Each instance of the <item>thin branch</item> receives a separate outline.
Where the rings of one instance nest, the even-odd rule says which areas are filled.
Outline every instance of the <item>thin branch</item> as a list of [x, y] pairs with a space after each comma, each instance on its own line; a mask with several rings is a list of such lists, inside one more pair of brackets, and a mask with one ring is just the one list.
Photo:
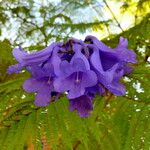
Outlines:
[[[99, 15], [104, 19], [103, 15], [100, 13], [98, 11], [92, 4], [91, 6], [95, 11], [98, 15]], [[109, 35], [111, 34], [107, 25], [105, 24], [107, 31]]]
[[47, 39], [47, 36], [45, 32], [46, 31], [43, 31], [41, 27], [39, 27], [36, 23], [26, 20], [28, 19], [22, 18], [18, 15], [16, 16], [24, 21], [23, 22], [23, 23], [27, 23], [32, 25], [35, 26], [39, 31], [40, 29], [40, 31], [44, 37], [44, 40], [46, 47], [48, 43]]
[[107, 0], [103, 0], [103, 2], [104, 2], [106, 6], [109, 10], [112, 15], [118, 26], [121, 30], [123, 33], [124, 31], [120, 24], [115, 15], [111, 9], [106, 1]]

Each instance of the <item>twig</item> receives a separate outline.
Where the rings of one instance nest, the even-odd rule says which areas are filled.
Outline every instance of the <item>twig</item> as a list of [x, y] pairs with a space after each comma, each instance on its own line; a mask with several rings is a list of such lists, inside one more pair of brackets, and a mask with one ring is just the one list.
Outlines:
[[123, 33], [124, 31], [120, 24], [115, 15], [111, 9], [106, 1], [107, 0], [103, 0], [103, 2], [104, 2], [106, 6], [109, 10], [112, 15], [118, 26], [121, 30]]
[[[102, 13], [99, 13], [97, 9], [92, 5], [91, 6], [95, 11], [95, 12], [103, 18], [105, 18], [100, 14]], [[111, 34], [107, 25], [105, 24], [107, 31], [109, 35]]]

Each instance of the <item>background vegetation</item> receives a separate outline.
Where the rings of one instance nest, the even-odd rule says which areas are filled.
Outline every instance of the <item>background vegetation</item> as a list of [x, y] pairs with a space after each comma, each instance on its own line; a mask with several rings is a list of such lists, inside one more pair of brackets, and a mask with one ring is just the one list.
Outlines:
[[[111, 6], [109, 0], [63, 0], [59, 1], [45, 0], [0, 0], [0, 78], [0, 150], [72, 150], [150, 150], [150, 62], [149, 64], [150, 55], [150, 0], [144, 0], [115, 0], [110, 2], [119, 7], [119, 15]], [[94, 102], [94, 110], [89, 118], [84, 119], [79, 117], [75, 112], [71, 113], [68, 109], [68, 103], [64, 95], [58, 101], [49, 105], [50, 106], [40, 108], [33, 105], [34, 94], [28, 94], [22, 90], [22, 82], [30, 76], [28, 72], [24, 70], [19, 74], [8, 75], [6, 72], [8, 66], [15, 63], [12, 54], [12, 50], [15, 46], [22, 45], [28, 51], [39, 50], [54, 41], [65, 40], [72, 36], [78, 38], [90, 33], [93, 34], [97, 33], [110, 47], [115, 47], [120, 36], [128, 37], [129, 43], [129, 48], [134, 50], [137, 54], [138, 62], [134, 67], [135, 71], [127, 77], [124, 77], [123, 81], [127, 88], [127, 92], [125, 96], [121, 97], [117, 97], [109, 93], [103, 97], [97, 96]], [[127, 14], [126, 19], [121, 23], [119, 17]], [[130, 26], [123, 27], [126, 22], [130, 22]], [[128, 20], [132, 17], [132, 21]]]

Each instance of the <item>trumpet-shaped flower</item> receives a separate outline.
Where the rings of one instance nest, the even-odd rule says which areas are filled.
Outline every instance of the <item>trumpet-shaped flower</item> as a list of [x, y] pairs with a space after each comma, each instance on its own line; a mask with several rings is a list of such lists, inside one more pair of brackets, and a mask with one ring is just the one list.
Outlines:
[[64, 61], [61, 62], [60, 67], [61, 72], [55, 80], [54, 82], [54, 86], [55, 90], [59, 92], [63, 92], [68, 91], [68, 97], [69, 99], [73, 99], [81, 96], [84, 95], [85, 91], [85, 88], [94, 86], [97, 82], [97, 77], [94, 71], [90, 70], [90, 66], [88, 61], [85, 56], [81, 53], [81, 50], [82, 46], [78, 44], [74, 44], [73, 46], [75, 53], [70, 62]]
[[103, 96], [107, 90], [108, 91], [116, 95], [120, 96], [125, 94], [125, 87], [120, 81], [123, 76], [131, 72], [132, 68], [129, 64], [136, 63], [136, 54], [132, 51], [127, 48], [128, 44], [127, 39], [121, 37], [118, 46], [115, 48], [110, 48], [102, 42], [93, 36], [87, 36], [84, 41], [76, 39], [71, 39], [64, 43], [60, 42], [52, 43], [51, 45], [40, 51], [29, 53], [25, 52], [21, 47], [13, 49], [13, 54], [15, 58], [18, 62], [18, 64], [10, 66], [7, 71], [9, 74], [14, 73], [18, 73], [24, 68], [28, 70], [31, 73], [32, 77], [26, 80], [23, 85], [24, 90], [30, 93], [32, 92], [36, 93], [35, 101], [35, 105], [40, 106], [46, 106], [52, 101], [54, 96], [54, 100], [58, 99], [59, 95], [62, 93], [68, 93], [67, 96], [69, 100], [70, 106], [70, 111], [77, 110], [81, 117], [88, 117], [93, 109], [93, 101], [95, 96], [99, 95]]

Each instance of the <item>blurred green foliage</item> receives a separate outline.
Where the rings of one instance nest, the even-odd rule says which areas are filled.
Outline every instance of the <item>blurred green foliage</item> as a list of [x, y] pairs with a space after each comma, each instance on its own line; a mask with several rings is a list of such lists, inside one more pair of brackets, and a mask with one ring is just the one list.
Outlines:
[[[20, 0], [6, 0], [0, 2], [0, 30], [1, 38], [5, 37], [0, 43], [0, 150], [43, 150], [72, 150], [134, 150], [150, 150], [150, 63], [147, 61], [150, 56], [150, 0], [122, 0], [120, 7], [122, 13], [129, 12], [134, 9], [135, 20], [133, 26], [126, 30], [118, 34], [114, 34], [110, 33], [108, 37], [102, 40], [111, 47], [115, 47], [120, 36], [128, 37], [129, 43], [129, 47], [137, 53], [138, 63], [132, 67], [136, 68], [133, 73], [123, 79], [123, 81], [127, 88], [127, 94], [122, 97], [117, 97], [109, 93], [109, 94], [103, 97], [97, 96], [94, 102], [94, 110], [89, 118], [84, 119], [79, 117], [76, 112], [72, 113], [68, 111], [68, 103], [64, 95], [58, 102], [49, 104], [49, 106], [41, 108], [34, 106], [33, 102], [34, 98], [34, 94], [28, 94], [22, 90], [22, 82], [30, 76], [28, 72], [24, 71], [19, 74], [14, 74], [10, 75], [6, 74], [7, 67], [15, 63], [11, 53], [12, 49], [16, 46], [27, 43], [25, 47], [26, 50], [39, 50], [53, 41], [64, 40], [72, 36], [77, 32], [81, 34], [95, 30], [103, 32], [105, 28], [111, 30], [112, 24], [118, 28], [122, 27], [112, 11], [112, 18], [103, 18], [104, 14], [95, 10], [101, 9], [107, 7], [108, 1], [84, 0], [82, 1], [78, 0], [46, 1], [30, 0], [26, 1]], [[121, 3], [116, 0], [115, 3]], [[96, 12], [98, 16], [96, 18]]]

